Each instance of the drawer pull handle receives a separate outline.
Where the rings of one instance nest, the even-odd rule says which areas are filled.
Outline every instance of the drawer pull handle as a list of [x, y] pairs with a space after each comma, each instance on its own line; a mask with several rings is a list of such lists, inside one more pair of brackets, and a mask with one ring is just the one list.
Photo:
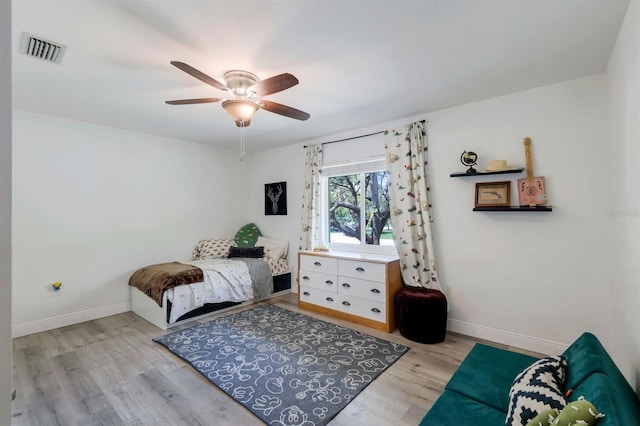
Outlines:
[[310, 295], [310, 293], [305, 291], [303, 294], [303, 295], [308, 296]]
[[350, 288], [352, 286], [348, 283], [343, 283], [342, 286], [346, 288]]
[[375, 313], [381, 313], [381, 311], [377, 308], [372, 308], [371, 311]]
[[347, 301], [343, 301], [342, 304], [346, 306], [350, 306], [350, 303]]
[[333, 285], [334, 284], [331, 280], [328, 280], [324, 282], [329, 285]]
[[374, 288], [370, 290], [372, 293], [379, 294], [381, 293], [380, 290], [379, 290], [375, 288]]
[[365, 270], [365, 269], [361, 267], [358, 267], [354, 269], [359, 272], [364, 272]]
[[315, 263], [314, 261], [314, 265], [317, 266], [321, 266], [321, 262], [316, 261]]
[[333, 302], [334, 300], [333, 298], [329, 297], [328, 297], [325, 299], [329, 302]]
[[311, 279], [307, 276], [303, 276], [303, 278], [302, 276], [303, 280], [307, 280]]

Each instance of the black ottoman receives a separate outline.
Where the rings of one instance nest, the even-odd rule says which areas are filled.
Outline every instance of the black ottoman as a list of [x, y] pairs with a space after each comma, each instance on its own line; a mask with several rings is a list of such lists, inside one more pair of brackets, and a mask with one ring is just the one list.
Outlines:
[[447, 315], [447, 301], [443, 293], [437, 290], [423, 288], [423, 287], [405, 286], [397, 292], [395, 296], [398, 328], [401, 335], [410, 340], [422, 343], [439, 343], [445, 340], [446, 335]]

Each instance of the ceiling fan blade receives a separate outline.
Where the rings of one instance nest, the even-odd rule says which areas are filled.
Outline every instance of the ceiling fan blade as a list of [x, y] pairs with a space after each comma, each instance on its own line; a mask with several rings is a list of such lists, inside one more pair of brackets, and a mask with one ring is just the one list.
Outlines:
[[227, 91], [229, 90], [227, 86], [221, 83], [209, 76], [196, 69], [185, 63], [177, 61], [171, 61], [170, 63], [181, 70], [194, 77], [220, 90]]
[[220, 101], [220, 99], [216, 98], [199, 98], [195, 99], [189, 99], [177, 100], [165, 101], [167, 104], [174, 105], [197, 104], [206, 103], [212, 103]]
[[303, 111], [284, 105], [269, 101], [265, 101], [263, 100], [259, 102], [261, 108], [271, 112], [292, 118], [304, 121], [311, 117], [309, 114]]
[[294, 86], [299, 83], [298, 79], [292, 75], [287, 73], [285, 73], [260, 81], [252, 86], [251, 90], [255, 92], [259, 96], [264, 96], [279, 92]]

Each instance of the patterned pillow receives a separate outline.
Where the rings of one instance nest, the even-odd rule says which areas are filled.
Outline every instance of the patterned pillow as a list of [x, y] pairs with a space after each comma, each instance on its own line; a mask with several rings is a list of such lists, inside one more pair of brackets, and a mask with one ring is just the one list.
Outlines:
[[560, 413], [556, 409], [545, 410], [528, 423], [527, 426], [591, 426], [595, 425], [599, 419], [606, 415], [600, 413], [594, 405], [581, 396], [577, 401], [569, 402]]
[[275, 259], [286, 258], [288, 250], [289, 240], [284, 240], [272, 239], [261, 236], [257, 238], [256, 245], [264, 247], [264, 252], [266, 257], [274, 258]]
[[595, 406], [581, 396], [577, 401], [569, 402], [565, 408], [558, 414], [558, 416], [552, 424], [560, 426], [569, 426], [573, 425], [588, 426], [594, 426], [601, 418], [606, 416], [599, 412]]
[[240, 228], [235, 235], [235, 239], [238, 247], [254, 247], [259, 236], [262, 236], [260, 231], [255, 224], [251, 223]]
[[197, 260], [209, 258], [223, 258], [228, 257], [230, 247], [237, 245], [234, 239], [206, 239], [198, 242], [193, 251], [192, 256], [193, 260]]
[[535, 362], [516, 377], [509, 393], [509, 404], [505, 425], [510, 426], [524, 426], [541, 412], [550, 409], [562, 410], [566, 404], [562, 391], [568, 365], [566, 360], [561, 356], [551, 356], [539, 360]]
[[535, 417], [527, 423], [527, 426], [550, 426], [554, 420], [555, 420], [559, 413], [557, 409], [549, 409], [541, 412]]

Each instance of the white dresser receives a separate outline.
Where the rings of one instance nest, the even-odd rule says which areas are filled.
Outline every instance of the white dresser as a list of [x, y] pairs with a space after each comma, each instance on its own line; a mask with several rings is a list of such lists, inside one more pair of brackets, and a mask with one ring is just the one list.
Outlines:
[[391, 332], [396, 328], [395, 305], [395, 294], [403, 286], [398, 257], [392, 256], [332, 251], [322, 252], [300, 251], [298, 257], [299, 307], [339, 318], [387, 332]]

